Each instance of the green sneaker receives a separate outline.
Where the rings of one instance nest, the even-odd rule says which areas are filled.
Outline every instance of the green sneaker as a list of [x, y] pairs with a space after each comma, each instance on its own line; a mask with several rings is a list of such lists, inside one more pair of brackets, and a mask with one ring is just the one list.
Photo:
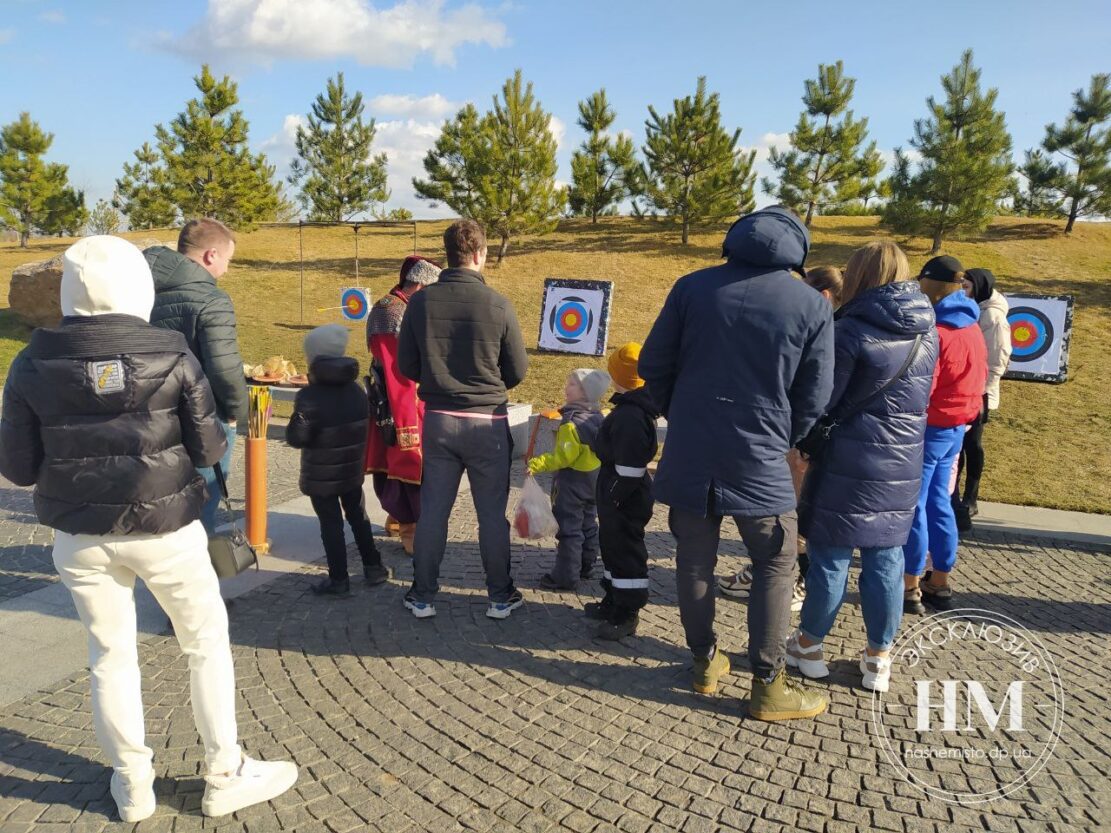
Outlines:
[[716, 692], [719, 679], [730, 673], [730, 664], [728, 656], [719, 649], [715, 649], [712, 659], [707, 657], [695, 657], [694, 666], [693, 688], [696, 692], [704, 694], [711, 694]]
[[749, 715], [756, 719], [766, 721], [775, 721], [813, 717], [825, 711], [828, 704], [826, 699], [822, 695], [805, 688], [789, 677], [782, 669], [771, 683], [765, 683], [754, 676], [748, 711]]

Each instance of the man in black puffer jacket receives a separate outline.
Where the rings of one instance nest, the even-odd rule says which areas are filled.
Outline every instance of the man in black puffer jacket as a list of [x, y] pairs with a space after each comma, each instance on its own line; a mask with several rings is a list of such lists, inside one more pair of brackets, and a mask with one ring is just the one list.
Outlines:
[[[149, 248], [144, 253], [153, 275], [156, 295], [150, 321], [154, 326], [177, 331], [183, 335], [190, 350], [197, 358], [212, 389], [218, 418], [223, 426], [227, 441], [227, 450], [220, 463], [225, 475], [230, 474], [237, 420], [246, 417], [247, 398], [243, 364], [237, 339], [235, 312], [230, 297], [215, 284], [226, 272], [235, 250], [234, 236], [226, 226], [210, 217], [187, 222], [179, 235], [177, 251], [161, 246]], [[200, 471], [210, 495], [202, 510], [202, 522], [210, 535], [215, 531], [220, 495], [213, 468], [205, 466]]]
[[350, 593], [343, 519], [346, 515], [362, 559], [365, 581], [371, 585], [383, 584], [391, 575], [382, 563], [374, 541], [363, 492], [364, 472], [369, 422], [369, 407], [366, 392], [357, 382], [359, 367], [357, 360], [345, 356], [349, 333], [345, 326], [334, 324], [315, 328], [304, 339], [304, 350], [309, 366], [310, 385], [298, 393], [286, 435], [288, 444], [301, 450], [300, 489], [310, 499], [321, 526], [321, 535], [330, 574], [312, 589], [321, 595], [346, 596]]
[[18, 485], [35, 485], [35, 507], [40, 522], [56, 530], [52, 560], [88, 632], [95, 731], [114, 770], [110, 788], [124, 822], [138, 822], [155, 812], [153, 753], [145, 744], [141, 687], [136, 641], [135, 578], [141, 577], [172, 621], [181, 648], [189, 657], [195, 723], [204, 743], [208, 782], [201, 807], [206, 816], [220, 816], [276, 796], [292, 786], [298, 772], [292, 763], [262, 763], [246, 758], [237, 743], [234, 678], [226, 612], [199, 518], [206, 491], [196, 468], [214, 464], [226, 448], [208, 384], [182, 336], [147, 324], [155, 295], [150, 271], [139, 250], [119, 237], [93, 236], [72, 245], [64, 255], [60, 303], [65, 317], [58, 329], [38, 329], [12, 364], [4, 390], [0, 437], [0, 473]]

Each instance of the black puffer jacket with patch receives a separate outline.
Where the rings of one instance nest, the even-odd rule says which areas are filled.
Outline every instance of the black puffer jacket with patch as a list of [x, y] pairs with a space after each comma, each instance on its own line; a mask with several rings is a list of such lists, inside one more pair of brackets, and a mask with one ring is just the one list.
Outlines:
[[228, 422], [247, 418], [247, 395], [242, 359], [237, 338], [235, 311], [229, 295], [217, 286], [214, 278], [201, 266], [174, 250], [164, 246], [146, 248], [144, 255], [151, 269], [156, 295], [149, 322], [154, 326], [177, 331], [183, 335], [190, 350], [197, 358], [212, 388], [218, 414], [223, 421]]
[[215, 465], [226, 451], [226, 438], [216, 419], [213, 395], [200, 367], [180, 334], [157, 329], [128, 314], [65, 318], [59, 328], [34, 330], [29, 344], [13, 361], [4, 389], [0, 429], [0, 474], [20, 486], [35, 485], [34, 502], [40, 523], [70, 534], [162, 534], [175, 531], [198, 519], [207, 493], [196, 468]]
[[304, 494], [317, 497], [339, 496], [360, 487], [364, 480], [364, 467], [369, 424], [369, 407], [366, 392], [358, 383], [359, 365], [355, 359], [347, 357], [324, 357], [314, 360], [309, 369], [310, 385], [296, 395], [293, 415], [286, 430], [286, 442], [301, 451], [300, 489]]

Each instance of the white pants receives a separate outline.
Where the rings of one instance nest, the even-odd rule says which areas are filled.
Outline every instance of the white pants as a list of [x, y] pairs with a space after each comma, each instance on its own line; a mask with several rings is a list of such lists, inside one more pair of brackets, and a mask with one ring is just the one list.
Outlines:
[[93, 716], [97, 737], [112, 766], [125, 778], [141, 779], [151, 774], [153, 753], [146, 745], [137, 640], [137, 620], [134, 593], [135, 577], [142, 579], [172, 621], [180, 647], [189, 659], [192, 704], [196, 726], [202, 739], [209, 773], [225, 773], [238, 767], [241, 759], [235, 719], [235, 684], [226, 610], [208, 554], [206, 534], [199, 520], [170, 534], [98, 536], [56, 532], [52, 559], [63, 583], [70, 591], [80, 618], [88, 632]]

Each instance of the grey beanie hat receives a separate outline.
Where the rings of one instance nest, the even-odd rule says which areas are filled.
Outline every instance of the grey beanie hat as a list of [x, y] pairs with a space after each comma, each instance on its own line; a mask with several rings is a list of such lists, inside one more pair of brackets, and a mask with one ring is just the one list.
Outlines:
[[611, 382], [611, 377], [603, 370], [581, 368], [574, 370], [571, 374], [581, 385], [590, 405], [598, 406], [609, 387]]
[[403, 283], [411, 283], [423, 286], [431, 285], [439, 280], [441, 269], [433, 262], [425, 258], [417, 256], [409, 256], [403, 264], [401, 272], [401, 279]]
[[332, 357], [341, 357], [345, 355], [350, 332], [345, 326], [338, 324], [328, 324], [314, 329], [305, 336], [304, 343], [304, 352], [310, 366], [317, 358]]

